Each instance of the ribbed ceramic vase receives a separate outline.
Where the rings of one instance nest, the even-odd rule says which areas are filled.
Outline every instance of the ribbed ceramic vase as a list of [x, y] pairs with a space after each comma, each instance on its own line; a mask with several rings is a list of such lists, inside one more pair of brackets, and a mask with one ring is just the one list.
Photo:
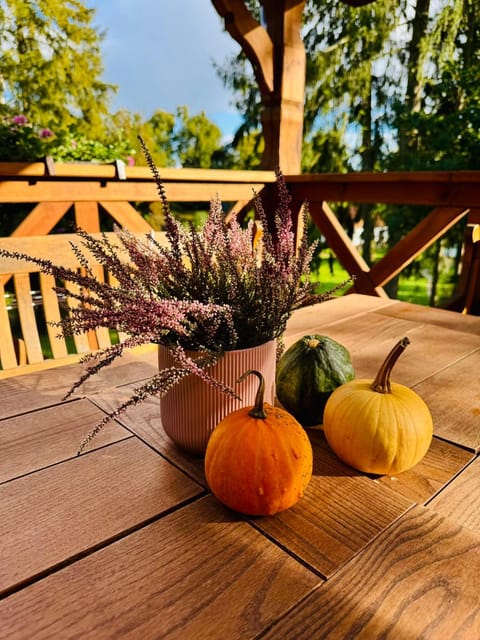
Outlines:
[[[194, 454], [204, 454], [210, 434], [218, 423], [229, 413], [244, 406], [253, 405], [258, 386], [258, 377], [249, 375], [241, 384], [235, 383], [245, 371], [252, 369], [260, 371], [265, 379], [265, 401], [273, 405], [275, 393], [276, 341], [273, 340], [262, 345], [242, 350], [227, 351], [216, 364], [208, 368], [208, 374], [234, 389], [241, 398], [241, 401], [221, 392], [194, 375], [189, 375], [174, 386], [160, 401], [161, 418], [163, 427], [169, 438], [180, 447]], [[159, 345], [158, 353], [159, 367], [161, 369], [174, 365], [174, 361], [167, 348]]]

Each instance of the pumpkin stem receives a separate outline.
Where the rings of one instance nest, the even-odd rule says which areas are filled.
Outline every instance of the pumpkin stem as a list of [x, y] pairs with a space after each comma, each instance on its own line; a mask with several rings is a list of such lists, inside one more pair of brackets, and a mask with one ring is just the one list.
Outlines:
[[264, 401], [265, 381], [263, 375], [259, 371], [253, 370], [248, 370], [237, 380], [237, 384], [243, 382], [248, 375], [253, 374], [257, 376], [259, 380], [259, 384], [256, 395], [254, 405], [248, 414], [252, 417], [260, 419], [266, 419], [267, 415], [264, 408]]
[[386, 394], [391, 392], [390, 376], [392, 369], [400, 355], [401, 355], [410, 342], [409, 337], [405, 337], [398, 342], [387, 356], [380, 368], [371, 386], [371, 389], [376, 392]]

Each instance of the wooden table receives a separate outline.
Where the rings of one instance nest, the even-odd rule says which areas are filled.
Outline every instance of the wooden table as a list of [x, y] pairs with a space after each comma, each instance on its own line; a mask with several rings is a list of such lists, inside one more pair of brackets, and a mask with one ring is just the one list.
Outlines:
[[129, 393], [129, 385], [156, 371], [156, 353], [125, 356], [120, 364], [90, 381], [76, 398], [62, 403], [62, 394], [78, 376], [78, 366], [69, 366], [0, 381], [0, 639], [116, 638], [307, 639], [480, 639], [480, 318], [378, 298], [352, 294], [296, 313], [289, 323], [286, 344], [312, 332], [331, 336], [349, 348], [358, 377], [373, 377], [388, 350], [406, 334], [412, 342], [398, 362], [392, 378], [415, 389], [430, 406], [436, 434], [428, 454], [414, 469], [392, 478], [363, 475], [340, 463], [327, 447], [321, 430], [310, 430], [314, 453], [314, 475], [304, 498], [292, 509], [269, 518], [243, 518], [223, 507], [209, 492], [204, 479], [202, 460], [185, 454], [172, 445], [162, 430], [157, 399], [150, 399], [104, 430], [84, 456], [75, 457], [79, 442], [100, 417]]

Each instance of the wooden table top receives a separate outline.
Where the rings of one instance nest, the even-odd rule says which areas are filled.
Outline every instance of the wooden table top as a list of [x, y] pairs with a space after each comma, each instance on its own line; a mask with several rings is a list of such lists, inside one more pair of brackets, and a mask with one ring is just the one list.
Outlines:
[[364, 475], [342, 464], [329, 449], [320, 429], [309, 430], [314, 452], [314, 474], [304, 497], [295, 507], [269, 518], [246, 518], [229, 511], [208, 492], [202, 460], [179, 451], [162, 431], [158, 401], [152, 397], [103, 430], [85, 455], [75, 456], [80, 441], [101, 416], [129, 395], [129, 386], [156, 371], [156, 352], [124, 355], [122, 361], [89, 381], [73, 400], [61, 402], [62, 395], [78, 377], [78, 366], [63, 367], [0, 381], [0, 639], [125, 638], [294, 639], [479, 639], [480, 633], [480, 318], [390, 300], [353, 294], [296, 312], [289, 322], [285, 345], [309, 333], [320, 333], [338, 340], [348, 348], [358, 377], [372, 377], [395, 342], [407, 334], [412, 342], [395, 367], [393, 378], [420, 393], [432, 412], [435, 436], [426, 457], [414, 468], [395, 477]]

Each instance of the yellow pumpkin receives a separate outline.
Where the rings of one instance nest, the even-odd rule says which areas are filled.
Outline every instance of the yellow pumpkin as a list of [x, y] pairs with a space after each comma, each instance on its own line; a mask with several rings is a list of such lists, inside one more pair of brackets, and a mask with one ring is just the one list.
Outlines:
[[247, 375], [254, 374], [260, 379], [254, 406], [239, 409], [226, 416], [213, 431], [208, 442], [205, 455], [205, 472], [208, 485], [219, 501], [234, 510], [247, 515], [272, 515], [293, 506], [302, 496], [312, 476], [313, 456], [311, 444], [307, 434], [298, 421], [286, 411], [263, 402], [265, 384], [262, 374], [257, 371], [247, 371], [238, 381], [243, 381]]
[[403, 338], [390, 352], [374, 380], [356, 379], [337, 388], [328, 399], [325, 409], [323, 427], [326, 439], [331, 448], [342, 461], [359, 470], [367, 473], [392, 475], [406, 470], [414, 466], [424, 457], [431, 443], [433, 432], [433, 422], [429, 409], [420, 396], [411, 389], [401, 384], [390, 382], [390, 376], [393, 365], [409, 343], [408, 338]]

